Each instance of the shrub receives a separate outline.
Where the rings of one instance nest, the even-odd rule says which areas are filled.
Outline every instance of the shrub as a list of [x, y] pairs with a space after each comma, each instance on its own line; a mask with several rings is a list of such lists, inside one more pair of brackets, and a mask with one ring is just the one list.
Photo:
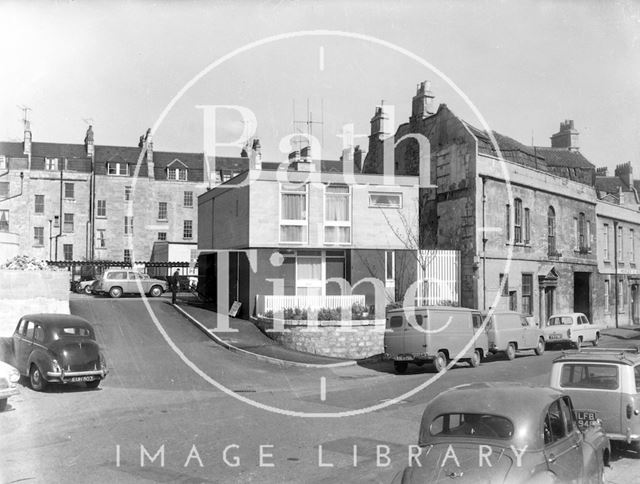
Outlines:
[[49, 266], [46, 261], [35, 257], [24, 255], [19, 255], [8, 260], [0, 266], [0, 269], [29, 271], [48, 270], [58, 270], [58, 268], [54, 266]]

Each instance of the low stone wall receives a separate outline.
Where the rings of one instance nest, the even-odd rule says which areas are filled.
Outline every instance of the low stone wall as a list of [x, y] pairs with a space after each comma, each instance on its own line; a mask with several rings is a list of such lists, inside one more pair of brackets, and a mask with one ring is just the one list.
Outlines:
[[0, 337], [11, 337], [20, 317], [26, 314], [39, 313], [60, 313], [69, 314], [70, 275], [69, 271], [34, 271], [0, 270]]
[[259, 318], [255, 322], [261, 330], [268, 336], [284, 346], [298, 351], [325, 356], [352, 359], [362, 359], [382, 353], [384, 349], [384, 340], [385, 320], [358, 320], [346, 322], [340, 321], [296, 321], [286, 320], [280, 328], [285, 331], [272, 331], [274, 326], [273, 321], [269, 319]]

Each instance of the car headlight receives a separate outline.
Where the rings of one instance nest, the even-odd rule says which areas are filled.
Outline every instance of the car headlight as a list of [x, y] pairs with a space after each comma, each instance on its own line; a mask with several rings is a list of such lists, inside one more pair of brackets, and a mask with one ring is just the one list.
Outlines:
[[56, 359], [52, 359], [51, 364], [53, 373], [61, 373], [62, 370], [61, 367]]
[[100, 355], [100, 362], [101, 370], [105, 371], [107, 370], [107, 366], [106, 361], [103, 354], [101, 352]]

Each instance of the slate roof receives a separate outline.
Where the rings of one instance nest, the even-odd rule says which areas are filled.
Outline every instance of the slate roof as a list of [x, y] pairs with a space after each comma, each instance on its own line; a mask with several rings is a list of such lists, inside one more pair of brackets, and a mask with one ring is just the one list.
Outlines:
[[536, 147], [536, 151], [543, 156], [548, 167], [554, 167], [583, 168], [586, 169], [595, 169], [595, 165], [591, 163], [578, 151], [571, 151], [562, 148], [540, 147]]
[[629, 187], [622, 179], [616, 176], [596, 176], [596, 188], [602, 192], [614, 194], [618, 195], [620, 188], [623, 191], [628, 191]]

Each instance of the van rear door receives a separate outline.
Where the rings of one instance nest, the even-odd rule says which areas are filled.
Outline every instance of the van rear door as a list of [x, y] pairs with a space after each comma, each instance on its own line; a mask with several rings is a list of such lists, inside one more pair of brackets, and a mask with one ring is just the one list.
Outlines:
[[424, 330], [426, 326], [426, 314], [418, 313], [410, 310], [405, 312], [404, 325], [404, 348], [406, 353], [416, 356], [422, 356], [424, 357], [427, 350], [426, 346], [426, 334]]
[[385, 335], [384, 337], [385, 351], [390, 357], [394, 358], [405, 353], [404, 335], [405, 323], [402, 312], [395, 312], [387, 314]]

